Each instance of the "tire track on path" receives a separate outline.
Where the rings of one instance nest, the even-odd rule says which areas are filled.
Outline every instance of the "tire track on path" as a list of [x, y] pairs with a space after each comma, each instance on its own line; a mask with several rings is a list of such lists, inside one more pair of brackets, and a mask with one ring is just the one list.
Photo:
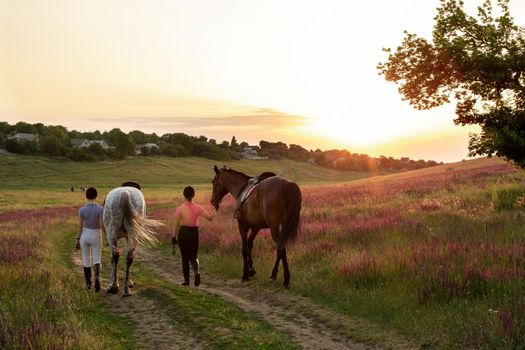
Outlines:
[[[291, 295], [283, 291], [272, 291], [259, 288], [252, 284], [221, 278], [216, 276], [208, 275], [205, 271], [201, 271], [202, 282], [198, 289], [216, 296], [236, 305], [245, 312], [253, 313], [276, 329], [289, 333], [304, 349], [326, 349], [335, 350], [344, 349], [361, 350], [378, 348], [354, 341], [344, 333], [344, 329], [348, 327], [353, 321], [348, 318], [336, 314], [313, 303], [307, 299]], [[142, 248], [135, 256], [135, 261], [146, 266], [166, 280], [178, 284], [182, 281], [182, 276], [179, 259], [175, 259], [149, 249]], [[330, 319], [331, 323], [330, 328], [321, 322], [316, 316], [322, 319]], [[332, 329], [341, 329], [341, 332], [337, 332]]]
[[[151, 349], [155, 350], [164, 349], [171, 349], [175, 350], [186, 349], [192, 349], [199, 350], [203, 348], [196, 339], [189, 336], [187, 332], [174, 326], [172, 320], [156, 307], [155, 302], [136, 293], [131, 297], [125, 298], [118, 294], [108, 294], [104, 287], [109, 283], [102, 273], [101, 282], [102, 288], [99, 294], [110, 308], [112, 312], [120, 316], [128, 318], [134, 321], [135, 327], [134, 338], [140, 349]], [[82, 265], [80, 251], [75, 251], [72, 255], [72, 259], [75, 265], [79, 267], [79, 272]]]

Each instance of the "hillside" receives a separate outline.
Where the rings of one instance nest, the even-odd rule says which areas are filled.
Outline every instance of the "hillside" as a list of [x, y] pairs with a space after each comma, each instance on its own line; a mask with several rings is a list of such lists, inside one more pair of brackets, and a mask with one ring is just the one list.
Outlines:
[[127, 180], [136, 180], [146, 187], [175, 187], [187, 184], [209, 184], [213, 176], [213, 165], [221, 166], [225, 165], [244, 172], [250, 175], [256, 175], [265, 171], [273, 171], [294, 181], [301, 183], [335, 182], [348, 181], [368, 176], [368, 173], [341, 171], [321, 167], [308, 163], [289, 160], [241, 160], [225, 162], [221, 162], [195, 157], [174, 158], [164, 157], [136, 157], [120, 161], [84, 162], [67, 161], [34, 156], [2, 155], [0, 159], [0, 188], [36, 188], [59, 189], [84, 186], [113, 187]]
[[[174, 344], [182, 348], [236, 348], [252, 348], [255, 342], [265, 349], [330, 348], [454, 349], [459, 348], [501, 349], [521, 348], [525, 341], [523, 246], [525, 174], [498, 159], [479, 159], [416, 171], [351, 180], [340, 173], [292, 162], [239, 162], [229, 165], [253, 174], [267, 169], [288, 174], [302, 184], [301, 232], [295, 244], [289, 246], [288, 255], [292, 277], [292, 289], [281, 288], [282, 274], [277, 275], [277, 282], [268, 282], [275, 258], [275, 246], [267, 229], [260, 232], [253, 248], [253, 263], [258, 273], [247, 283], [240, 282], [242, 267], [240, 238], [233, 215], [234, 201], [230, 198], [223, 202], [215, 220], [202, 223], [199, 253], [204, 283], [197, 289], [179, 286], [181, 274], [178, 251], [174, 257], [171, 242], [174, 209], [182, 200], [180, 190], [186, 179], [197, 185], [198, 202], [207, 205], [210, 193], [209, 174], [213, 162], [200, 159], [139, 158], [117, 163], [77, 163], [35, 158], [0, 158], [2, 182], [0, 193], [0, 229], [4, 243], [0, 256], [6, 267], [0, 270], [0, 277], [5, 282], [0, 290], [0, 305], [7, 316], [0, 332], [30, 337], [33, 344], [39, 344], [39, 339], [63, 341], [61, 330], [48, 322], [50, 318], [75, 326], [70, 348], [84, 348], [82, 339], [97, 338], [102, 347], [129, 348], [165, 348], [157, 344]], [[68, 178], [98, 180], [101, 198], [110, 187], [100, 187], [121, 179], [120, 175], [143, 176], [149, 215], [166, 224], [159, 232], [160, 245], [155, 248], [141, 249], [134, 263], [134, 296], [126, 299], [106, 293], [96, 295], [77, 288], [61, 288], [81, 284], [79, 252], [71, 254], [76, 221], [76, 207], [85, 201], [83, 192], [69, 192]], [[109, 266], [110, 251], [105, 247], [103, 266]], [[27, 336], [25, 328], [41, 325]]]
[[504, 168], [511, 167], [510, 163], [500, 158], [495, 157], [489, 158], [484, 157], [471, 160], [439, 165], [432, 167], [415, 170], [384, 175], [373, 176], [352, 181], [352, 183], [361, 184], [379, 182], [385, 182], [397, 180], [407, 180], [429, 176], [436, 176], [446, 174], [457, 174], [463, 172], [490, 168], [490, 169], [503, 167]]
[[[180, 193], [183, 186], [193, 185], [198, 189], [196, 198], [207, 202], [213, 176], [213, 168], [215, 164], [219, 166], [225, 165], [252, 175], [267, 171], [273, 171], [303, 185], [308, 184], [329, 183], [349, 181], [371, 175], [367, 173], [334, 170], [308, 163], [289, 160], [268, 160], [264, 161], [241, 160], [222, 163], [198, 157], [171, 158], [167, 157], [136, 157], [120, 161], [79, 162], [34, 156], [0, 155], [0, 212], [44, 207], [80, 205], [85, 199], [79, 187], [95, 186], [99, 191], [99, 197], [103, 198], [108, 191], [126, 181], [134, 180], [142, 185], [146, 198], [163, 202], [171, 200]], [[70, 191], [71, 186], [75, 188], [75, 192]]]

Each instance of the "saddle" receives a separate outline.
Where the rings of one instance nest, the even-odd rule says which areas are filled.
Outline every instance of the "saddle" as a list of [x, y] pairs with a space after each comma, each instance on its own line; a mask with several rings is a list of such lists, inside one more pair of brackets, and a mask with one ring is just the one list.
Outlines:
[[246, 183], [237, 198], [236, 201], [234, 213], [234, 218], [239, 219], [242, 215], [244, 202], [248, 199], [251, 194], [261, 181], [271, 177], [278, 176], [272, 172], [264, 172], [258, 176], [248, 179]]

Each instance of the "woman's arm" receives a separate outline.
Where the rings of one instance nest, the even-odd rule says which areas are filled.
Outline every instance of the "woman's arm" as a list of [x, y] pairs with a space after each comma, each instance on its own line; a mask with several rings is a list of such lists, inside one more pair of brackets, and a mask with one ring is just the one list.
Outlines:
[[178, 234], [178, 232], [180, 228], [182, 218], [181, 215], [180, 210], [176, 210], [175, 215], [175, 221], [174, 230], [172, 236], [172, 244], [177, 244], [177, 242], [176, 238]]
[[105, 228], [103, 220], [103, 216], [101, 215], [99, 218], [99, 226], [102, 231], [105, 232]]
[[79, 241], [82, 233], [83, 225], [83, 218], [79, 216], [78, 227], [78, 231], [76, 239], [76, 246], [75, 244], [76, 249], [80, 249], [80, 243]]
[[199, 215], [203, 217], [208, 220], [213, 220], [214, 217], [216, 213], [216, 211], [212, 212], [212, 214], [209, 214], [201, 205], [201, 211]]

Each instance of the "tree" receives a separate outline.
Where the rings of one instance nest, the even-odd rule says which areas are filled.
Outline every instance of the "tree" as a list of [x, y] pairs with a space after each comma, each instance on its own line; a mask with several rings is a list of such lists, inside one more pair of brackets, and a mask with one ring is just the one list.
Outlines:
[[146, 146], [142, 146], [140, 149], [140, 154], [144, 156], [146, 156], [150, 155], [150, 149]]
[[294, 144], [290, 144], [289, 149], [289, 157], [290, 159], [303, 160], [303, 161], [309, 158], [309, 151], [302, 147], [302, 146]]
[[160, 155], [161, 153], [160, 149], [161, 148], [157, 147], [154, 146], [149, 149], [149, 154], [152, 156], [156, 155]]
[[54, 139], [62, 146], [65, 147], [69, 145], [69, 136], [68, 132], [66, 128], [60, 125], [56, 126], [51, 125], [47, 126], [40, 126], [43, 124], [35, 124], [35, 126], [39, 131], [40, 134]]
[[10, 152], [14, 153], [29, 154], [33, 154], [37, 153], [38, 149], [38, 145], [36, 141], [19, 141], [15, 139], [7, 139], [5, 142], [5, 148]]
[[493, 17], [491, 0], [487, 0], [479, 7], [477, 18], [465, 14], [462, 0], [442, 0], [435, 19], [432, 42], [407, 32], [400, 46], [392, 54], [390, 49], [383, 49], [389, 53], [387, 61], [379, 64], [378, 69], [386, 80], [400, 84], [399, 93], [414, 107], [421, 110], [433, 108], [450, 102], [456, 102], [456, 116], [454, 123], [460, 125], [480, 125], [481, 134], [470, 134], [469, 155], [498, 155], [514, 161], [525, 168], [525, 82], [525, 28], [515, 25], [509, 11], [509, 0], [496, 0], [500, 11], [499, 17]]
[[15, 128], [16, 127], [12, 126], [8, 123], [4, 121], [3, 121], [1, 122], [0, 123], [0, 134], [2, 134], [6, 135], [12, 132]]
[[135, 144], [142, 145], [148, 142], [147, 139], [147, 135], [141, 131], [137, 130], [132, 130], [134, 131], [129, 132], [128, 136], [130, 136], [133, 140]]
[[53, 136], [49, 135], [46, 135], [40, 138], [40, 149], [43, 154], [54, 156], [57, 156], [62, 154], [65, 153], [65, 147], [62, 145], [61, 140]]
[[124, 157], [128, 155], [134, 155], [135, 153], [135, 145], [130, 137], [125, 134], [123, 134], [119, 136], [115, 145], [117, 152], [122, 156], [120, 157]]
[[231, 147], [233, 150], [237, 149], [238, 145], [237, 141], [235, 137], [236, 136], [233, 136], [231, 141], [230, 143]]
[[14, 153], [22, 153], [22, 145], [18, 140], [14, 139], [7, 139], [5, 142], [5, 147], [7, 151]]
[[104, 149], [99, 143], [91, 143], [87, 149], [87, 153], [97, 156], [102, 156], [105, 154]]
[[104, 134], [104, 136], [108, 141], [111, 145], [115, 146], [117, 152], [121, 158], [123, 158], [128, 155], [135, 155], [135, 145], [132, 138], [124, 133], [119, 128], [115, 128], [110, 131]]
[[37, 128], [31, 124], [21, 121], [15, 124], [15, 129], [17, 133], [26, 133], [37, 134]]

